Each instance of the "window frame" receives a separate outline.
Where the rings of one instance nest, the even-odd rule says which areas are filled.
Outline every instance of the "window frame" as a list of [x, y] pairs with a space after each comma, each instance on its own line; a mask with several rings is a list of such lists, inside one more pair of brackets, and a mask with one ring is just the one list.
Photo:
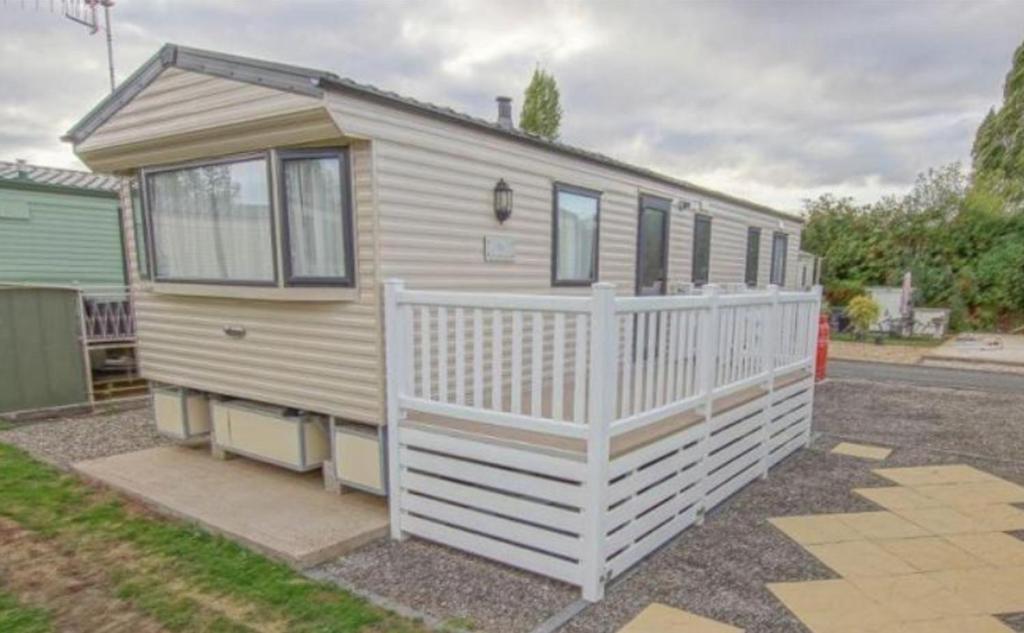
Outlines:
[[[277, 176], [276, 206], [281, 228], [280, 247], [284, 287], [328, 287], [351, 288], [355, 286], [356, 275], [355, 266], [355, 245], [353, 225], [354, 219], [350, 154], [347, 147], [334, 147], [330, 148], [298, 149], [283, 149], [275, 151], [275, 169]], [[288, 213], [286, 181], [284, 171], [286, 162], [290, 160], [316, 159], [318, 158], [333, 158], [338, 159], [341, 191], [342, 234], [346, 275], [338, 277], [300, 277], [293, 274], [291, 257], [292, 253], [291, 236]]]
[[248, 162], [257, 159], [264, 159], [267, 174], [268, 216], [270, 223], [270, 239], [273, 276], [272, 280], [241, 280], [162, 277], [158, 274], [159, 266], [155, 247], [149, 250], [149, 261], [151, 269], [150, 279], [155, 283], [248, 287], [279, 287], [280, 277], [277, 258], [279, 249], [275, 213], [273, 156], [270, 150], [231, 155], [212, 159], [205, 159], [144, 168], [140, 171], [143, 189], [144, 209], [144, 220], [146, 224], [149, 245], [155, 245], [155, 227], [151, 218], [152, 208], [152, 194], [148, 178], [155, 174], [192, 168]]
[[[769, 282], [780, 287], [785, 287], [787, 271], [788, 247], [788, 241], [789, 235], [782, 231], [773, 231], [772, 256]], [[779, 242], [779, 238], [782, 238], [783, 245], [783, 255], [781, 269], [781, 278], [776, 282], [776, 256]]]
[[[747, 230], [746, 256], [744, 280], [747, 287], [756, 289], [759, 277], [760, 257], [762, 229], [759, 227], [749, 226]], [[757, 248], [753, 250], [753, 258], [751, 258], [751, 238], [756, 235]], [[753, 273], [752, 279], [751, 272]]]
[[[552, 188], [552, 227], [551, 250], [551, 287], [587, 287], [599, 281], [601, 205], [603, 192], [596, 190], [555, 181]], [[587, 279], [572, 279], [564, 280], [558, 278], [559, 210], [559, 194], [563, 192], [593, 198], [596, 203], [596, 211], [594, 233], [593, 267], [591, 277]]]
[[[145, 190], [141, 170], [129, 181], [129, 202], [131, 209], [133, 236], [135, 244], [135, 270], [141, 280], [150, 282], [153, 278], [151, 262], [151, 250], [145, 199]], [[137, 215], [136, 213], [136, 202], [139, 206]], [[146, 263], [143, 267], [143, 258]]]
[[[694, 215], [691, 263], [691, 283], [696, 287], [702, 287], [711, 283], [712, 255], [713, 225], [713, 219], [711, 215], [700, 213], [695, 213]], [[698, 223], [706, 221], [708, 227], [707, 248], [707, 278], [701, 282], [696, 279], [698, 250], [697, 247], [697, 229]]]

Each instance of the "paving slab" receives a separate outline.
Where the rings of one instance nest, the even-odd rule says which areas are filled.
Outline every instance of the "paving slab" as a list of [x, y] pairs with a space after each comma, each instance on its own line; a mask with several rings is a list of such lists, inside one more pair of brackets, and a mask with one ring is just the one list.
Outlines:
[[831, 452], [837, 454], [879, 461], [886, 459], [892, 453], [892, 449], [887, 447], [869, 445], [847, 442], [841, 442], [834, 447]]
[[320, 473], [301, 474], [241, 458], [224, 461], [213, 459], [205, 450], [170, 446], [154, 448], [75, 463], [71, 467], [78, 473], [112, 487], [166, 514], [193, 522], [298, 568], [305, 568], [336, 557], [381, 537], [388, 532], [388, 513], [384, 499], [357, 492], [337, 495], [324, 491]]
[[646, 608], [635, 618], [619, 631], [619, 633], [744, 633], [741, 629], [662, 604], [652, 604]]

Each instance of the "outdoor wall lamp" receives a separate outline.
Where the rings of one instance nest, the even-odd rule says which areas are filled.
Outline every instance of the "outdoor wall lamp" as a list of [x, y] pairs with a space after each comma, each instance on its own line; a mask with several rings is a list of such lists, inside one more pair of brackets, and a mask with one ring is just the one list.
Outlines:
[[495, 215], [499, 223], [503, 223], [512, 215], [513, 199], [513, 191], [503, 179], [500, 178], [494, 189], [494, 209]]

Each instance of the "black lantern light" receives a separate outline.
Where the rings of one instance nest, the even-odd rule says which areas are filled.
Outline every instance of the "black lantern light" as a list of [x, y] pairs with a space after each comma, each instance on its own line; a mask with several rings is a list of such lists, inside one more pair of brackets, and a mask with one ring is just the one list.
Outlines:
[[500, 179], [494, 189], [494, 209], [495, 215], [499, 223], [503, 223], [512, 215], [513, 199], [513, 191], [503, 179]]

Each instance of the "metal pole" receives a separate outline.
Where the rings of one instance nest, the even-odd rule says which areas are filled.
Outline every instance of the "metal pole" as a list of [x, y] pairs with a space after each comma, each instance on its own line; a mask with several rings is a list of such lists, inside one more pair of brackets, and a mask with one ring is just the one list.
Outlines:
[[109, 76], [111, 92], [115, 90], [116, 85], [114, 68], [111, 21], [110, 8], [113, 3], [109, 0], [103, 0], [106, 32], [106, 40], [108, 59]]

